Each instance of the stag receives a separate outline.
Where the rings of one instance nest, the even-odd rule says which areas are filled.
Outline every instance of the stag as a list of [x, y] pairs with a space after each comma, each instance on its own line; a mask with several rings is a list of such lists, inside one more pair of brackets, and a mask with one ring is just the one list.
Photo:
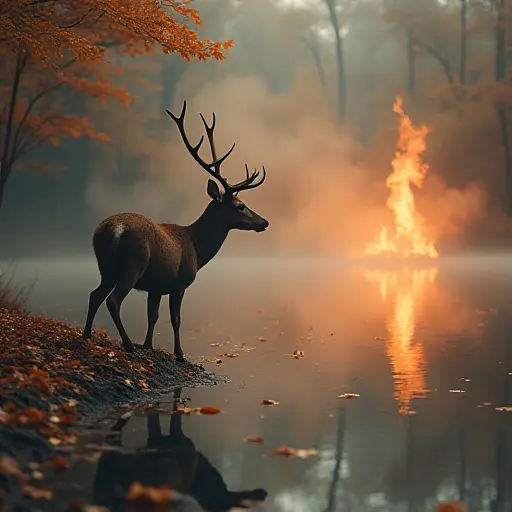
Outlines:
[[146, 447], [141, 450], [127, 452], [122, 446], [122, 432], [129, 420], [129, 416], [119, 419], [106, 439], [106, 444], [120, 449], [106, 451], [99, 460], [93, 485], [94, 501], [113, 510], [122, 509], [123, 499], [132, 483], [138, 482], [145, 486], [163, 486], [192, 497], [205, 511], [214, 512], [228, 511], [232, 508], [247, 508], [247, 502], [264, 502], [268, 493], [263, 489], [239, 491], [230, 491], [220, 473], [203, 454], [197, 451], [193, 441], [182, 432], [182, 416], [177, 407], [183, 389], [179, 388], [174, 391], [173, 407], [169, 427], [169, 435], [162, 434], [158, 410], [154, 408], [148, 410], [146, 416], [148, 437]]
[[[218, 253], [231, 229], [262, 232], [269, 226], [269, 222], [246, 206], [237, 196], [240, 192], [258, 187], [266, 180], [265, 166], [261, 178], [259, 171], [250, 172], [245, 164], [246, 179], [231, 185], [221, 172], [221, 166], [235, 148], [235, 144], [219, 159], [214, 143], [215, 112], [210, 125], [200, 113], [210, 147], [212, 162], [206, 162], [198, 153], [205, 139], [203, 135], [194, 147], [187, 137], [184, 124], [187, 105], [185, 101], [178, 117], [169, 110], [165, 111], [175, 122], [185, 146], [192, 157], [214, 180], [208, 179], [207, 192], [211, 200], [197, 220], [188, 226], [164, 223], [157, 223], [138, 213], [117, 213], [103, 220], [96, 228], [93, 237], [93, 246], [101, 278], [99, 286], [90, 293], [87, 317], [83, 335], [83, 339], [90, 339], [94, 319], [100, 305], [106, 300], [107, 308], [118, 331], [125, 351], [133, 352], [135, 348], [122, 323], [120, 313], [122, 302], [132, 289], [147, 292], [147, 331], [143, 347], [153, 349], [153, 332], [159, 316], [159, 309], [162, 296], [168, 295], [170, 316], [174, 337], [174, 356], [178, 362], [185, 362], [180, 339], [181, 307], [186, 289], [195, 281], [197, 272]], [[224, 188], [222, 192], [218, 183]]]

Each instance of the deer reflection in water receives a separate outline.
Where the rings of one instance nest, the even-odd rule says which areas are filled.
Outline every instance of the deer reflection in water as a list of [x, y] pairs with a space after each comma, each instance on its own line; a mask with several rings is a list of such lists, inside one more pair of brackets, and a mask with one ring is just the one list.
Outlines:
[[372, 270], [367, 271], [366, 276], [367, 280], [378, 284], [380, 288], [380, 293], [383, 300], [387, 301], [390, 296], [394, 296], [394, 311], [388, 320], [387, 325], [390, 336], [388, 340], [386, 350], [392, 367], [395, 389], [395, 398], [398, 404], [398, 410], [400, 414], [409, 414], [411, 407], [411, 400], [426, 397], [426, 361], [422, 342], [416, 339], [415, 330], [418, 315], [419, 303], [427, 285], [433, 285], [437, 275], [437, 268], [431, 268], [391, 270], [386, 271]]
[[[179, 388], [175, 392], [168, 436], [162, 433], [159, 414], [156, 410], [147, 410], [147, 426], [148, 434], [146, 447], [136, 452], [124, 453], [120, 450], [106, 452], [99, 461], [94, 483], [94, 498], [96, 503], [113, 508], [117, 506], [122, 509], [124, 497], [134, 481], [149, 487], [164, 486], [194, 498], [205, 511], [212, 512], [226, 511], [233, 507], [248, 508], [248, 502], [263, 502], [268, 494], [264, 489], [258, 489], [242, 491], [230, 491], [219, 472], [204, 455], [197, 451], [193, 441], [182, 432], [182, 414], [176, 410], [183, 389]], [[122, 418], [117, 422], [107, 443], [122, 447], [122, 431], [130, 418]]]

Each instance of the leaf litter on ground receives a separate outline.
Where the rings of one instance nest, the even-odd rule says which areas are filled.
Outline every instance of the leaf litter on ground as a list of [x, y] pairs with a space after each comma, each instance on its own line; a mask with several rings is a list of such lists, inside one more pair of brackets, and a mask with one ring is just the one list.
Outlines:
[[[0, 350], [2, 354], [0, 369], [0, 455], [14, 455], [24, 470], [34, 459], [50, 461], [58, 449], [67, 458], [75, 448], [78, 432], [85, 418], [90, 422], [100, 418], [123, 403], [147, 400], [147, 393], [162, 391], [189, 384], [214, 384], [229, 380], [205, 371], [201, 366], [189, 364], [177, 364], [172, 355], [163, 349], [144, 350], [137, 344], [135, 353], [129, 354], [124, 352], [120, 343], [113, 342], [104, 330], [93, 333], [92, 341], [83, 341], [81, 330], [56, 319], [43, 315], [36, 316], [0, 309]], [[28, 493], [40, 495], [41, 499], [48, 499], [48, 493], [29, 488]], [[66, 463], [61, 461], [54, 464], [64, 470]]]

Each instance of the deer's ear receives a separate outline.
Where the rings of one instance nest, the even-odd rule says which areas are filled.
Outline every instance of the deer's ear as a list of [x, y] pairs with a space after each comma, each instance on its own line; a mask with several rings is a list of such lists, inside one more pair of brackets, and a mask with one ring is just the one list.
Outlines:
[[207, 186], [207, 192], [210, 198], [217, 201], [222, 201], [222, 194], [217, 183], [209, 178]]

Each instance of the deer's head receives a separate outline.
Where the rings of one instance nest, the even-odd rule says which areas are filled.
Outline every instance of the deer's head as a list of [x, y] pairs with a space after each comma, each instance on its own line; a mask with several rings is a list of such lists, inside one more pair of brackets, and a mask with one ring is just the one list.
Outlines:
[[[262, 232], [269, 226], [269, 222], [248, 207], [238, 197], [239, 192], [255, 188], [261, 185], [266, 180], [266, 171], [264, 167], [262, 177], [258, 180], [260, 173], [256, 170], [251, 174], [246, 163], [245, 167], [246, 178], [237, 184], [230, 184], [221, 173], [221, 165], [234, 150], [235, 144], [233, 144], [227, 153], [218, 160], [214, 140], [215, 114], [213, 114], [212, 124], [208, 125], [203, 115], [199, 114], [205, 127], [211, 151], [212, 163], [205, 162], [198, 153], [204, 139], [203, 135], [194, 147], [189, 141], [184, 128], [184, 122], [186, 111], [186, 101], [185, 101], [180, 115], [176, 116], [168, 110], [165, 111], [175, 122], [187, 149], [196, 162], [216, 180], [208, 179], [207, 192], [212, 201], [210, 207], [221, 222], [229, 229], [249, 230], [258, 232]], [[222, 186], [222, 191], [219, 186], [219, 182]]]

